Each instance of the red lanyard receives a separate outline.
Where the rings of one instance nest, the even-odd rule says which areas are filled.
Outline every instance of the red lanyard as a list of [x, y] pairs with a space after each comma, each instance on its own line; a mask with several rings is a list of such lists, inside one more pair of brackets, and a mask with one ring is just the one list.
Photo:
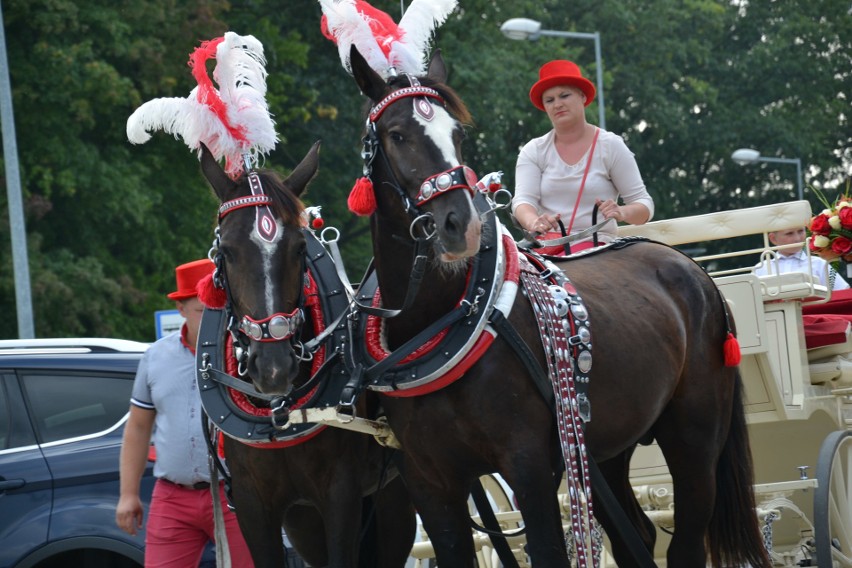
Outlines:
[[586, 166], [577, 198], [567, 230], [567, 234], [571, 234], [571, 229], [573, 225], [577, 211], [579, 207], [580, 201], [592, 161], [594, 151], [600, 130], [598, 127], [595, 132], [589, 153]]

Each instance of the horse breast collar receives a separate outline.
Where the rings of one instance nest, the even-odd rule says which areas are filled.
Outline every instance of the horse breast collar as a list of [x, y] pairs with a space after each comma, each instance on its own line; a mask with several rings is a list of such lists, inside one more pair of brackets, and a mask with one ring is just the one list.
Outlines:
[[[489, 214], [486, 218], [480, 252], [473, 260], [464, 294], [453, 311], [391, 353], [384, 346], [382, 318], [370, 315], [359, 314], [352, 324], [350, 350], [347, 363], [353, 374], [363, 373], [366, 388], [392, 396], [406, 397], [422, 395], [443, 388], [463, 375], [489, 347], [497, 333], [488, 324], [488, 318], [495, 305], [512, 304], [517, 285], [517, 262], [508, 259], [512, 251], [506, 251], [506, 242], [513, 243], [497, 222], [495, 215]], [[374, 272], [359, 287], [357, 300], [379, 304], [381, 297]], [[486, 197], [480, 195], [473, 201], [480, 213], [489, 209]]]
[[[311, 439], [327, 426], [317, 424], [298, 424], [282, 429], [276, 427], [269, 407], [256, 407], [246, 394], [229, 385], [243, 381], [232, 377], [237, 374], [231, 353], [225, 310], [208, 309], [204, 313], [200, 329], [197, 354], [198, 370], [197, 381], [204, 408], [212, 422], [227, 435], [243, 442], [270, 449], [295, 445]], [[321, 333], [347, 309], [348, 302], [331, 258], [311, 231], [303, 229], [306, 235], [307, 249], [306, 308], [311, 312], [315, 334]], [[346, 375], [342, 373], [336, 353], [345, 340], [345, 329], [338, 325], [315, 351], [311, 369], [312, 381], [316, 383], [293, 407], [325, 407], [337, 404]]]

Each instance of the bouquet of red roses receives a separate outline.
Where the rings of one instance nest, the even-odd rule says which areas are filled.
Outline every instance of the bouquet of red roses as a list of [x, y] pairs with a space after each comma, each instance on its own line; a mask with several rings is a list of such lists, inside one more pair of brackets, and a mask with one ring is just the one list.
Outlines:
[[809, 237], [808, 244], [811, 252], [829, 261], [834, 261], [842, 258], [847, 261], [852, 260], [852, 196], [848, 195], [848, 186], [846, 195], [839, 196], [834, 203], [828, 203], [821, 191], [813, 190], [826, 207], [823, 211], [812, 218], [808, 228]]

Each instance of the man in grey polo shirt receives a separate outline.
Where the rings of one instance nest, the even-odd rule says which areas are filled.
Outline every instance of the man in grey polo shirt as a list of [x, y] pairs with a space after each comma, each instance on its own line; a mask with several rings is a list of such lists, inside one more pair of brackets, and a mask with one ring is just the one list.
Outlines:
[[[152, 432], [156, 451], [154, 474], [157, 479], [153, 493], [146, 527], [145, 566], [184, 568], [198, 566], [205, 546], [215, 535], [207, 447], [201, 425], [202, 406], [196, 383], [195, 347], [203, 309], [196, 292], [196, 284], [214, 270], [211, 260], [203, 259], [178, 266], [176, 272], [178, 289], [169, 295], [186, 321], [180, 331], [162, 338], [150, 347], [140, 362], [131, 396], [130, 415], [125, 429], [120, 460], [120, 496], [116, 512], [116, 521], [120, 528], [134, 536], [142, 525], [144, 512], [139, 495], [140, 481], [145, 469]], [[253, 567], [250, 554], [240, 532], [235, 514], [226, 507], [224, 491], [220, 484], [218, 494], [223, 506], [231, 562], [234, 567]]]

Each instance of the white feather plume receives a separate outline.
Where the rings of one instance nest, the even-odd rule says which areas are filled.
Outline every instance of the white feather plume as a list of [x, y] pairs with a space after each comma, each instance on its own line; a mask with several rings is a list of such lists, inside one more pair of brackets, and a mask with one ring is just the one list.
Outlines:
[[[404, 40], [408, 51], [419, 55], [420, 71], [418, 75], [425, 73], [428, 61], [431, 41], [435, 30], [444, 23], [457, 6], [457, 0], [413, 0], [405, 11], [398, 26], [404, 31]], [[395, 55], [394, 45], [391, 51], [391, 57]]]
[[354, 44], [372, 68], [387, 80], [391, 67], [397, 71], [422, 76], [425, 72], [432, 35], [437, 26], [443, 23], [457, 5], [457, 0], [413, 0], [403, 16], [398, 27], [402, 34], [401, 39], [390, 41], [387, 57], [383, 51], [370, 27], [370, 16], [358, 11], [355, 0], [319, 0], [329, 32], [335, 37], [341, 62], [345, 69], [351, 73], [351, 65], [349, 60], [350, 48]]
[[204, 143], [216, 159], [226, 158], [226, 171], [234, 177], [243, 170], [242, 154], [248, 154], [254, 166], [261, 156], [273, 150], [278, 139], [266, 101], [266, 72], [262, 44], [252, 36], [241, 36], [229, 31], [216, 49], [216, 62], [213, 77], [218, 87], [207, 94], [212, 97], [218, 96], [224, 106], [226, 123], [218, 116], [204, 100], [199, 101], [199, 91], [203, 94], [208, 91], [201, 87], [194, 88], [187, 98], [160, 98], [143, 103], [127, 120], [127, 137], [134, 144], [144, 143], [151, 138], [149, 132], [159, 129], [182, 139], [190, 149], [200, 151], [200, 143]]

